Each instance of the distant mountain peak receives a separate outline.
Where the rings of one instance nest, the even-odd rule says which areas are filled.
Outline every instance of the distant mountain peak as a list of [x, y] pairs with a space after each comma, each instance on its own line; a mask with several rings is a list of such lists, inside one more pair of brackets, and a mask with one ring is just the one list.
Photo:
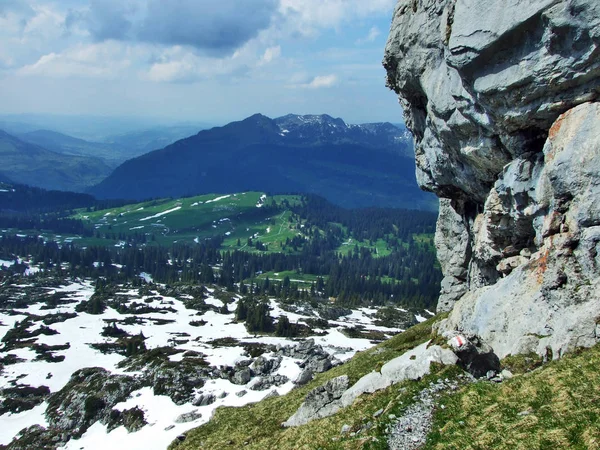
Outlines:
[[256, 113], [251, 116], [247, 117], [247, 118], [242, 120], [242, 122], [263, 122], [272, 121], [272, 119], [260, 113]]
[[412, 140], [403, 130], [388, 123], [357, 125], [348, 125], [343, 120], [326, 114], [314, 115], [289, 114], [273, 119], [261, 114], [255, 114], [244, 119], [207, 130], [122, 164], [105, 180], [89, 191], [103, 198], [140, 198], [177, 196], [211, 192], [227, 193], [256, 190], [273, 193], [294, 192], [308, 192], [317, 193], [343, 206], [370, 206], [374, 205], [422, 207], [429, 204], [428, 194], [421, 193], [416, 186]]
[[327, 125], [337, 127], [346, 128], [349, 126], [340, 118], [334, 118], [331, 116], [326, 114], [314, 115], [307, 115], [290, 114], [274, 119], [277, 124], [282, 128], [289, 126], [322, 126]]

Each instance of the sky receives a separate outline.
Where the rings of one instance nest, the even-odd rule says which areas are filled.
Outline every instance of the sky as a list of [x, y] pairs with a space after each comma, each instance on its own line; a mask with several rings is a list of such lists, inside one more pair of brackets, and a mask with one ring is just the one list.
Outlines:
[[385, 87], [385, 72], [381, 65], [395, 0], [0, 0], [0, 114], [42, 113], [47, 114], [152, 117], [170, 121], [192, 121], [218, 124], [240, 119], [259, 112], [274, 118], [288, 113], [309, 114], [327, 113], [353, 123], [383, 121], [402, 122], [402, 112], [394, 94]]

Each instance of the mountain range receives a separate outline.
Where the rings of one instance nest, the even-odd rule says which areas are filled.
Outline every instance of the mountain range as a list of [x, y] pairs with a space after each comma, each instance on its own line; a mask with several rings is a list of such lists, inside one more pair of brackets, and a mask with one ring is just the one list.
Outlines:
[[67, 155], [51, 151], [38, 145], [26, 142], [1, 130], [0, 131], [0, 157], [2, 161], [2, 176], [14, 182], [49, 189], [72, 191], [82, 191], [91, 185], [100, 181], [110, 173], [111, 168], [103, 159], [87, 156]]
[[[121, 156], [120, 149], [115, 149], [113, 145], [88, 141], [50, 130], [37, 130], [17, 135], [17, 137], [23, 141], [40, 146], [54, 152], [69, 155], [98, 157], [104, 160], [110, 166], [115, 167], [128, 158]], [[138, 156], [138, 154], [130, 156]]]
[[57, 153], [82, 156], [88, 156], [101, 158], [113, 169], [128, 159], [139, 156], [153, 150], [162, 148], [169, 144], [198, 132], [198, 127], [190, 125], [184, 126], [156, 127], [152, 129], [133, 131], [122, 134], [107, 137], [101, 142], [85, 140], [51, 130], [42, 129], [16, 134], [19, 139], [40, 146]]
[[349, 125], [341, 119], [323, 115], [287, 115], [274, 120], [258, 113], [243, 120], [207, 130], [157, 150], [127, 161], [115, 169], [112, 174], [88, 191], [99, 198], [118, 198], [141, 199], [156, 197], [174, 197], [214, 192], [229, 193], [251, 190], [260, 190], [276, 193], [294, 192], [317, 193], [338, 204], [346, 207], [379, 206], [421, 209], [436, 209], [437, 201], [432, 196], [419, 190], [415, 178], [415, 166], [410, 135], [406, 130], [388, 123]]

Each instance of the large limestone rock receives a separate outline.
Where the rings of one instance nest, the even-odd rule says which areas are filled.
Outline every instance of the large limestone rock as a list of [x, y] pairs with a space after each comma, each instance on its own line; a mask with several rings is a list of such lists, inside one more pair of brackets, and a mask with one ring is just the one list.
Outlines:
[[600, 320], [600, 295], [598, 290], [600, 226], [600, 132], [600, 57], [600, 2], [593, 0], [400, 0], [397, 5], [383, 63], [388, 72], [388, 85], [398, 93], [407, 124], [414, 134], [418, 180], [422, 187], [441, 196], [436, 245], [444, 276], [438, 310], [454, 310], [439, 330], [450, 335], [453, 330], [481, 336], [501, 358], [510, 353], [532, 351], [545, 354], [549, 348], [555, 357], [577, 346], [588, 346], [598, 342], [597, 324]]
[[314, 389], [307, 394], [305, 400], [299, 408], [282, 426], [287, 427], [298, 426], [303, 425], [317, 419], [327, 417], [334, 414], [341, 409], [341, 404], [339, 400], [349, 385], [349, 379], [347, 374], [327, 381], [324, 385]]
[[456, 355], [450, 350], [435, 345], [428, 347], [429, 343], [424, 343], [398, 357], [391, 360], [383, 365], [380, 372], [374, 371], [364, 376], [360, 379], [349, 389], [341, 396], [341, 404], [345, 407], [352, 405], [355, 400], [364, 393], [372, 393], [397, 383], [407, 380], [417, 380], [430, 373], [430, 369], [431, 363], [436, 363], [444, 365], [453, 365], [457, 363], [458, 359]]
[[349, 380], [346, 375], [335, 378], [308, 393], [300, 408], [282, 425], [286, 427], [303, 425], [317, 419], [327, 417], [336, 413], [341, 409], [352, 405], [359, 396], [365, 393], [372, 393], [405, 380], [417, 380], [430, 372], [431, 362], [446, 365], [452, 365], [458, 363], [458, 357], [450, 350], [436, 345], [430, 346], [428, 342], [412, 349], [384, 364], [379, 372], [374, 371], [360, 378], [352, 387], [348, 388]]

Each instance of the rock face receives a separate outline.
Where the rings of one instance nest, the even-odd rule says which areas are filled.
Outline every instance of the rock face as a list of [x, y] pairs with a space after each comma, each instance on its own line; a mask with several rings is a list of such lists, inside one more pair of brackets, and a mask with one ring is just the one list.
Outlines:
[[438, 311], [453, 311], [439, 329], [449, 335], [455, 331], [482, 337], [498, 356], [533, 351], [545, 355], [550, 349], [555, 357], [577, 346], [590, 346], [600, 340], [597, 324], [600, 320], [600, 132], [600, 3], [595, 0], [400, 0], [396, 7], [384, 60], [389, 87], [398, 93], [407, 124], [414, 136], [419, 185], [440, 196], [440, 212], [435, 240], [444, 276]]

